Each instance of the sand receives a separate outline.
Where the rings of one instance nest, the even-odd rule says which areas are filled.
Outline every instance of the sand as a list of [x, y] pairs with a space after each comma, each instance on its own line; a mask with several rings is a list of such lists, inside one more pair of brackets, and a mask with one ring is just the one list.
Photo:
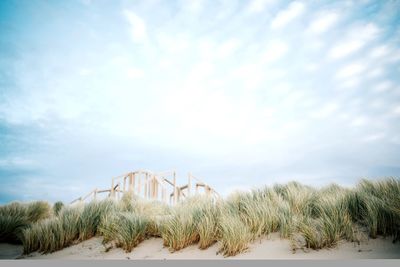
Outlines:
[[246, 252], [233, 257], [224, 258], [224, 256], [217, 253], [219, 245], [217, 243], [205, 250], [198, 249], [196, 244], [179, 251], [171, 253], [163, 246], [161, 238], [151, 238], [146, 240], [141, 243], [129, 253], [124, 252], [121, 248], [113, 248], [107, 252], [105, 246], [101, 244], [102, 237], [96, 237], [91, 239], [56, 252], [49, 254], [42, 255], [36, 252], [26, 256], [21, 257], [22, 247], [17, 245], [0, 244], [0, 258], [46, 259], [153, 259], [400, 259], [400, 243], [393, 244], [391, 238], [383, 238], [371, 239], [358, 245], [354, 243], [344, 242], [340, 243], [336, 248], [318, 250], [320, 251], [311, 250], [307, 252], [298, 249], [294, 254], [290, 249], [289, 241], [284, 239], [280, 239], [278, 234], [273, 234], [268, 238], [264, 238], [254, 241]]

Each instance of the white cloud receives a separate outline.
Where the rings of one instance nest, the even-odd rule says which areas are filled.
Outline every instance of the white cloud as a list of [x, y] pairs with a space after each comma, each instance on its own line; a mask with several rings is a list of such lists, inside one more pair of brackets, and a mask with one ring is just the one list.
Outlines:
[[139, 43], [145, 41], [147, 38], [146, 25], [143, 19], [141, 18], [133, 12], [125, 9], [123, 13], [125, 17], [129, 22], [131, 26], [131, 34], [133, 41]]
[[368, 118], [363, 116], [358, 116], [360, 117], [357, 117], [351, 121], [351, 125], [357, 127], [366, 125], [367, 121], [368, 123]]
[[277, 39], [270, 42], [267, 46], [266, 52], [262, 55], [261, 56], [261, 61], [264, 63], [270, 63], [274, 62], [284, 56], [287, 52], [289, 47], [288, 46], [284, 41], [280, 40]]
[[359, 50], [364, 44], [361, 40], [351, 40], [346, 42], [337, 44], [336, 46], [331, 49], [329, 53], [329, 57], [333, 59], [337, 59], [342, 58], [346, 56]]
[[366, 67], [363, 64], [359, 63], [351, 63], [347, 65], [338, 70], [336, 74], [336, 78], [339, 79], [347, 79], [360, 74], [364, 71]]
[[309, 72], [313, 72], [317, 70], [319, 66], [317, 63], [311, 62], [309, 63], [307, 63], [304, 68], [305, 70], [305, 71]]
[[257, 64], [246, 64], [234, 70], [232, 75], [234, 78], [238, 78], [243, 81], [246, 87], [246, 89], [253, 89], [260, 85], [260, 84], [264, 78], [265, 80], [265, 74], [261, 69], [261, 67]]
[[249, 13], [259, 13], [265, 10], [266, 6], [275, 2], [275, 0], [254, 0], [250, 2], [247, 9]]
[[182, 35], [169, 35], [163, 32], [157, 34], [156, 37], [157, 42], [160, 48], [161, 49], [165, 49], [169, 53], [181, 53], [190, 47], [191, 45], [190, 41], [186, 36]]
[[379, 29], [376, 25], [372, 23], [367, 24], [362, 26], [353, 26], [347, 33], [345, 38], [334, 45], [329, 51], [328, 56], [331, 59], [340, 59], [350, 55], [358, 51], [362, 48], [369, 42], [376, 38], [377, 34], [379, 33]]
[[319, 14], [316, 17], [310, 24], [308, 30], [312, 33], [316, 34], [320, 34], [325, 32], [331, 28], [337, 21], [339, 17], [338, 13], [335, 11], [324, 11]]
[[379, 140], [385, 137], [385, 134], [383, 133], [378, 133], [374, 134], [368, 135], [362, 138], [361, 140], [364, 142], [371, 142]]
[[239, 49], [240, 45], [240, 41], [236, 39], [231, 39], [222, 43], [219, 47], [217, 56], [221, 58], [225, 58], [230, 56]]
[[291, 3], [290, 3], [288, 7], [284, 10], [279, 12], [272, 21], [271, 24], [271, 28], [274, 29], [278, 29], [282, 28], [293, 20], [299, 16], [304, 12], [305, 8], [304, 4], [300, 2], [296, 1], [295, 1]]
[[18, 157], [11, 157], [13, 158], [4, 159], [0, 159], [0, 167], [7, 168], [14, 167], [18, 167], [27, 168], [36, 166], [36, 162], [31, 159], [24, 158]]
[[366, 77], [371, 78], [376, 78], [382, 76], [384, 73], [384, 71], [382, 67], [377, 67], [373, 69], [366, 74]]
[[387, 60], [390, 62], [395, 62], [400, 61], [400, 49], [398, 49], [396, 50], [391, 53], [391, 57]]
[[198, 13], [198, 12], [202, 11], [202, 10], [204, 6], [204, 0], [192, 0], [190, 1], [183, 1], [184, 5], [185, 8], [194, 13]]
[[312, 118], [321, 119], [326, 118], [333, 114], [333, 113], [339, 109], [339, 105], [336, 103], [328, 103], [328, 104], [319, 109], [312, 112], [311, 115]]
[[355, 76], [357, 77], [352, 77], [341, 82], [341, 84], [340, 84], [342, 88], [354, 88], [360, 85], [361, 81], [360, 77]]
[[80, 68], [78, 71], [79, 75], [83, 76], [87, 76], [93, 73], [93, 70], [88, 68]]
[[392, 89], [393, 83], [391, 81], [387, 80], [385, 81], [383, 81], [378, 84], [377, 85], [373, 87], [373, 90], [377, 92], [383, 92], [389, 90], [391, 87]]
[[132, 67], [127, 70], [127, 74], [129, 78], [134, 79], [142, 77], [144, 74], [143, 70], [142, 70], [138, 68]]
[[370, 53], [370, 56], [375, 59], [377, 58], [381, 58], [389, 54], [390, 50], [387, 45], [380, 45], [380, 46], [373, 48]]
[[394, 109], [393, 107], [393, 111], [392, 111], [395, 116], [400, 116], [400, 105], [396, 106]]

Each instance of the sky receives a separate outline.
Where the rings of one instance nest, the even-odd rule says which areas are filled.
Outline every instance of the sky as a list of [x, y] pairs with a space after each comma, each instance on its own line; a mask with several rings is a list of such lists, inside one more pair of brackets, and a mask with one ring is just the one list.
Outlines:
[[245, 189], [295, 180], [308, 185], [321, 186], [331, 183], [352, 186], [361, 178], [400, 177], [400, 1], [283, 1], [265, 0], [163, 1], [159, 0], [133, 1], [72, 0], [68, 1], [20, 1], [0, 0], [0, 204], [15, 200], [25, 201], [41, 199], [51, 201], [61, 200], [68, 202], [98, 187], [105, 188], [110, 186], [111, 177], [139, 169], [147, 169], [155, 171], [176, 170], [179, 182], [184, 184], [189, 171], [224, 195], [238, 189]]

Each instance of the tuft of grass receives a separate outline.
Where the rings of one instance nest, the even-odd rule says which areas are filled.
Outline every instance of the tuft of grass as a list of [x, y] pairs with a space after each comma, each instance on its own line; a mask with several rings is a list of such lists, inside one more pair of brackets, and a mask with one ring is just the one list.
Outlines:
[[110, 216], [107, 216], [105, 223], [103, 223], [100, 230], [103, 234], [105, 238], [106, 242], [115, 241], [116, 246], [123, 248], [127, 252], [131, 252], [133, 248], [139, 244], [145, 238], [147, 225], [148, 221], [144, 218], [135, 214], [127, 212], [117, 212]]
[[307, 216], [311, 216], [313, 212], [312, 204], [315, 200], [315, 190], [311, 187], [303, 185], [297, 182], [290, 182], [285, 185], [274, 185], [273, 189], [278, 195], [282, 197], [282, 199], [288, 202], [292, 210], [295, 214], [299, 214]]
[[276, 232], [279, 228], [279, 221], [280, 219], [277, 212], [278, 212], [276, 203], [270, 194], [266, 195], [262, 194], [261, 196], [258, 191], [253, 191], [250, 195], [244, 196], [239, 204], [239, 213], [241, 218], [249, 228], [253, 234], [254, 238], [274, 232]]
[[168, 247], [170, 251], [177, 251], [197, 242], [199, 239], [199, 235], [197, 227], [198, 216], [197, 212], [191, 209], [175, 208], [168, 217], [164, 219], [163, 223], [161, 226], [161, 236], [163, 240], [164, 246]]
[[166, 217], [170, 214], [171, 207], [166, 204], [159, 201], [150, 200], [144, 200], [138, 197], [131, 192], [127, 192], [129, 193], [125, 193], [121, 200], [118, 204], [121, 211], [130, 212], [137, 214], [141, 216], [147, 220], [147, 227], [146, 234], [149, 236], [161, 237], [161, 225]]
[[343, 191], [337, 191], [337, 190], [330, 193], [324, 192], [318, 197], [318, 201], [314, 205], [315, 213], [313, 217], [307, 216], [303, 218], [297, 226], [297, 230], [304, 238], [307, 248], [318, 249], [325, 247], [333, 247], [337, 245], [340, 240], [357, 241], [357, 237], [356, 228], [351, 219], [350, 213], [347, 208], [346, 197], [346, 193]]
[[21, 214], [17, 214], [15, 215], [0, 215], [0, 242], [15, 243], [19, 243], [20, 241], [20, 236], [22, 232], [22, 230], [29, 226], [29, 224], [25, 215]]
[[[210, 198], [203, 196], [195, 196], [189, 198], [175, 206], [165, 218], [162, 222], [161, 229], [161, 236], [163, 239], [165, 247], [166, 245], [172, 251], [179, 250], [189, 245], [199, 242], [202, 236], [200, 247], [204, 248], [214, 243], [217, 234], [216, 219], [218, 213], [218, 209]], [[207, 223], [212, 228], [208, 229], [204, 229], [205, 226], [200, 223]]]
[[58, 201], [54, 203], [53, 207], [53, 211], [54, 215], [58, 216], [61, 210], [64, 206], [64, 203], [60, 201]]
[[19, 243], [21, 242], [22, 235], [22, 231], [26, 228], [31, 224], [44, 219], [50, 217], [51, 213], [51, 207], [47, 202], [39, 201], [28, 203], [24, 203], [14, 202], [0, 207], [0, 242]]
[[220, 234], [219, 238], [220, 246], [219, 252], [222, 252], [224, 256], [233, 256], [247, 250], [249, 243], [253, 237], [252, 233], [246, 224], [242, 222], [239, 215], [233, 211], [225, 210], [222, 214], [219, 221], [219, 228]]
[[35, 201], [33, 202], [27, 203], [27, 209], [26, 209], [28, 221], [31, 223], [35, 223], [36, 222], [50, 217], [52, 213], [52, 209], [49, 203], [44, 201]]
[[379, 235], [388, 236], [392, 236], [395, 241], [400, 239], [400, 180], [391, 178], [373, 182], [372, 182], [365, 179], [361, 180], [354, 191], [347, 195], [347, 199], [348, 207], [352, 220], [357, 223], [368, 229], [368, 233], [370, 237], [375, 238]]
[[49, 218], [38, 222], [23, 230], [22, 235], [22, 242], [24, 250], [24, 254], [28, 254], [35, 251], [39, 251], [45, 253], [50, 253], [59, 250], [72, 244], [79, 237], [79, 225], [82, 208], [78, 206], [79, 207], [71, 207], [63, 208], [58, 217]]
[[219, 218], [221, 215], [221, 207], [222, 203], [218, 202], [215, 202], [211, 199], [204, 198], [204, 199], [199, 208], [200, 209], [199, 213], [201, 214], [200, 218], [198, 222], [199, 246], [200, 249], [205, 249], [209, 247], [215, 243], [218, 239], [219, 230], [218, 225]]
[[118, 207], [114, 200], [108, 199], [99, 201], [93, 201], [85, 205], [80, 216], [79, 225], [79, 235], [78, 239], [81, 241], [86, 240], [90, 238], [96, 236], [98, 228], [104, 216], [117, 210], [118, 210]]

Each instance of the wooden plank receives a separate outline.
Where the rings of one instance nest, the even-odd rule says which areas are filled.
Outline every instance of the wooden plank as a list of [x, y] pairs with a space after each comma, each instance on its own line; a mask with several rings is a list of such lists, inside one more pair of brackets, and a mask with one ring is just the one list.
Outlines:
[[176, 182], [176, 174], [174, 171], [173, 176], [173, 183], [174, 189], [173, 193], [174, 195], [173, 204], [176, 204], [177, 202], [177, 194], [176, 189], [177, 191]]
[[123, 190], [125, 193], [126, 189], [126, 178], [128, 177], [124, 177], [123, 180]]
[[174, 183], [165, 178], [164, 177], [164, 181], [165, 181], [171, 185], [174, 186]]
[[114, 194], [114, 178], [112, 178], [111, 194], [111, 197], [114, 198], [115, 197]]
[[133, 172], [132, 177], [133, 191], [135, 191], [136, 183], [136, 174], [134, 173]]
[[188, 196], [192, 195], [191, 194], [191, 175], [189, 172], [188, 177]]
[[105, 190], [98, 190], [97, 193], [101, 193], [110, 192], [113, 190], [107, 189]]
[[147, 178], [147, 173], [145, 176], [145, 182], [144, 197], [147, 198], [148, 196], [148, 192], [146, 191], [148, 190], [147, 186], [148, 188], [147, 183], [148, 183]]
[[178, 188], [181, 190], [183, 190], [188, 188], [188, 185], [185, 185]]
[[140, 195], [141, 191], [141, 176], [142, 175], [138, 174], [138, 195]]

